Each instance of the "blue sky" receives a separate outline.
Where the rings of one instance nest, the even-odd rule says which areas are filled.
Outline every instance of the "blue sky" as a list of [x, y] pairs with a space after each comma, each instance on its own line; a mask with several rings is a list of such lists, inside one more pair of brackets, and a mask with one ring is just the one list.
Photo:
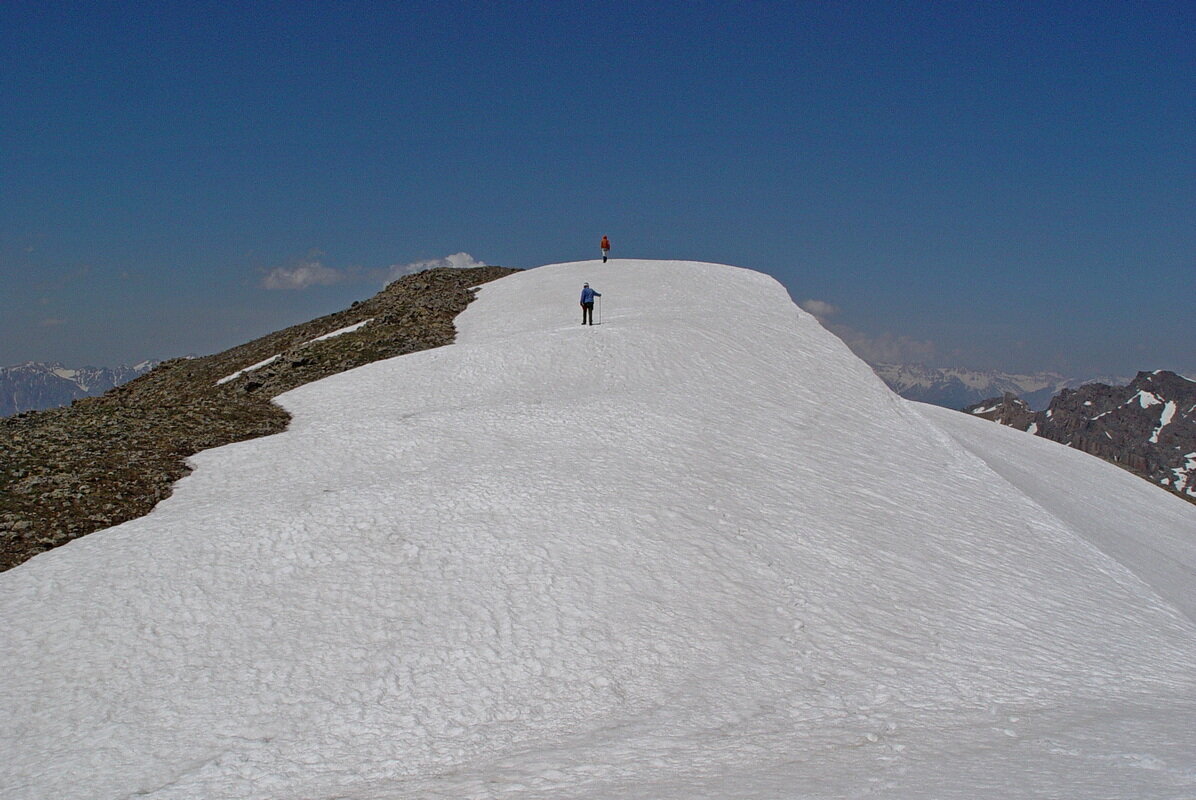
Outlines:
[[98, 365], [213, 352], [370, 296], [388, 276], [462, 252], [484, 263], [524, 267], [593, 257], [601, 234], [611, 236], [614, 256], [713, 260], [767, 271], [870, 357], [1008, 370], [1052, 369], [1082, 378], [1160, 368], [1196, 374], [1196, 4], [1177, 3], [707, 3], [107, 3], [13, 2], [0, 6], [0, 365], [38, 359]]

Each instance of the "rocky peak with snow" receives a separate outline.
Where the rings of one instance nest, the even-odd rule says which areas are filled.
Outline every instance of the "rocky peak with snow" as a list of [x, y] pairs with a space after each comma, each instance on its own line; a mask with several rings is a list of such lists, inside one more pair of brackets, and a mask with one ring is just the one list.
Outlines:
[[1024, 403], [1009, 394], [1000, 399], [990, 399], [966, 408], [966, 412], [1062, 443], [1117, 464], [1165, 488], [1190, 498], [1196, 498], [1196, 382], [1169, 371], [1141, 372], [1125, 386], [1094, 383], [1061, 391], [1044, 411], [1031, 413]]

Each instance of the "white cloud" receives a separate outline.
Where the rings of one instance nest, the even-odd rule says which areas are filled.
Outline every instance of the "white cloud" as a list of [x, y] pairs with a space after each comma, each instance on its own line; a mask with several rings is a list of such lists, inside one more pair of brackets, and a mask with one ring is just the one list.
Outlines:
[[830, 303], [815, 299], [809, 299], [799, 303], [799, 306], [820, 320], [835, 314], [839, 311], [838, 307]]
[[809, 299], [799, 303], [799, 307], [811, 314], [831, 332], [837, 336], [859, 357], [870, 364], [887, 363], [913, 363], [931, 360], [938, 350], [932, 341], [919, 340], [886, 332], [876, 335], [868, 334], [846, 325], [829, 323], [827, 319], [838, 313], [840, 309], [831, 303], [815, 299]]
[[308, 258], [291, 267], [277, 267], [271, 270], [262, 281], [262, 286], [267, 289], [301, 290], [316, 285], [331, 285], [342, 281], [349, 276], [347, 272], [328, 267], [313, 258]]
[[351, 267], [340, 269], [325, 266], [320, 259], [323, 254], [316, 251], [294, 265], [275, 267], [262, 280], [261, 285], [267, 289], [300, 290], [315, 286], [326, 286], [348, 281], [380, 280], [385, 284], [403, 276], [434, 268], [465, 268], [486, 266], [485, 262], [474, 259], [469, 253], [461, 252], [440, 258], [393, 265], [388, 267], [365, 269], [361, 267]]
[[853, 352], [863, 360], [871, 364], [884, 363], [908, 363], [929, 362], [937, 352], [937, 346], [931, 341], [917, 340], [907, 336], [900, 336], [887, 332], [873, 336], [843, 325], [828, 325], [828, 329], [844, 341]]
[[474, 259], [469, 253], [460, 252], [442, 258], [391, 265], [386, 271], [386, 282], [388, 283], [401, 277], [429, 269], [442, 267], [453, 268], [466, 268], [486, 266], [485, 262]]

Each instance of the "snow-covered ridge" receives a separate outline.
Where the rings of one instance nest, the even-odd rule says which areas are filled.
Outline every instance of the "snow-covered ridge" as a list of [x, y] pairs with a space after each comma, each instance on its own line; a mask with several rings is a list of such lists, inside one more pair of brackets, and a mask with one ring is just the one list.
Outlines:
[[[193, 473], [149, 516], [71, 543], [0, 575], [0, 611], [7, 625], [0, 686], [0, 795], [15, 798], [532, 798], [1181, 796], [1196, 789], [1196, 602], [1192, 596], [1194, 508], [1101, 461], [972, 417], [904, 402], [764, 274], [706, 263], [617, 261], [550, 265], [488, 283], [458, 320], [457, 344], [357, 368], [280, 396], [294, 420], [286, 433], [200, 453]], [[603, 293], [603, 325], [582, 328], [576, 298], [584, 280]]]

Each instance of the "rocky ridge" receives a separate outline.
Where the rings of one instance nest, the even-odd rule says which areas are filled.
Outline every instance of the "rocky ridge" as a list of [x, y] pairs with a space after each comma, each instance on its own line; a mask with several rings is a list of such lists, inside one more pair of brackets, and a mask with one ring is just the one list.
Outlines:
[[1140, 372], [1128, 385], [1120, 386], [1098, 383], [1061, 391], [1044, 411], [1034, 412], [1016, 396], [1009, 394], [969, 406], [963, 411], [1062, 443], [1112, 462], [1190, 501], [1196, 501], [1196, 383], [1170, 371]]
[[102, 395], [75, 400], [70, 406], [26, 413], [0, 420], [0, 571], [13, 567], [37, 554], [87, 534], [144, 515], [171, 492], [172, 484], [189, 471], [185, 458], [201, 450], [278, 432], [286, 427], [290, 416], [270, 399], [297, 386], [375, 361], [452, 343], [455, 336], [453, 320], [473, 298], [475, 287], [517, 271], [499, 266], [462, 269], [439, 268], [400, 278], [375, 296], [342, 311], [279, 331], [213, 356], [166, 361], [148, 373]]

